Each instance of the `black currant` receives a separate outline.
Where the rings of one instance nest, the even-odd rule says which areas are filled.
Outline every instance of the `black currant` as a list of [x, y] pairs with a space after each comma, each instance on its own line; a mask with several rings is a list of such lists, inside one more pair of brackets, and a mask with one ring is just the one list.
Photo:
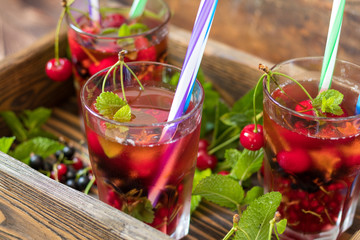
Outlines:
[[74, 147], [66, 146], [65, 146], [62, 151], [63, 151], [65, 157], [70, 160], [72, 159], [75, 153], [75, 149]]
[[57, 160], [63, 160], [64, 158], [64, 152], [61, 150], [59, 150], [55, 152], [55, 156]]
[[65, 177], [66, 175], [66, 179], [75, 179], [76, 175], [76, 171], [77, 172], [73, 167], [68, 166], [68, 167]]
[[30, 160], [29, 164], [31, 168], [32, 167], [34, 169], [38, 170], [43, 168], [44, 162], [43, 158], [39, 155], [33, 154], [30, 156]]
[[76, 182], [77, 188], [81, 191], [85, 190], [86, 187], [90, 181], [89, 177], [87, 175], [83, 175], [79, 177]]
[[67, 179], [65, 183], [66, 185], [74, 189], [77, 189], [77, 185], [75, 179]]

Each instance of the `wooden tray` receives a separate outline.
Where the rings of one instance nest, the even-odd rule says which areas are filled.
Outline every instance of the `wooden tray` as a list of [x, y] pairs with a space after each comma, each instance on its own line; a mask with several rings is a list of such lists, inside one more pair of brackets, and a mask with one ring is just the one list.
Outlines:
[[[169, 239], [166, 235], [111, 207], [95, 198], [74, 190], [43, 175], [17, 160], [10, 157], [0, 152], [0, 239], [154, 239], [161, 240]], [[44, 67], [47, 60], [53, 57], [53, 38], [54, 34], [50, 34], [26, 50], [7, 58], [0, 63], [0, 77], [2, 84], [0, 91], [0, 110], [10, 110], [19, 111], [25, 109], [30, 109], [40, 106], [53, 107], [53, 115], [44, 127], [48, 131], [62, 137], [76, 147], [78, 152], [87, 157], [87, 151], [84, 136], [81, 131], [76, 101], [71, 81], [63, 83], [54, 83], [46, 77]], [[220, 43], [209, 40], [201, 66], [206, 76], [207, 80], [211, 81], [227, 103], [232, 104], [253, 86], [261, 74], [257, 69], [258, 64], [263, 63], [272, 67], [272, 63], [264, 61], [254, 56], [238, 51]], [[190, 232], [185, 240], [222, 239], [232, 225], [233, 212], [204, 200], [199, 207], [193, 214], [191, 220]], [[189, 39], [190, 33], [175, 27], [171, 27], [169, 47], [169, 59], [171, 64], [181, 67]], [[353, 226], [339, 238], [342, 240], [350, 239], [360, 227], [360, 210], [358, 209]], [[61, 37], [61, 53], [65, 55], [66, 37], [64, 32]], [[5, 135], [9, 133], [8, 128], [0, 121], [0, 135]]]

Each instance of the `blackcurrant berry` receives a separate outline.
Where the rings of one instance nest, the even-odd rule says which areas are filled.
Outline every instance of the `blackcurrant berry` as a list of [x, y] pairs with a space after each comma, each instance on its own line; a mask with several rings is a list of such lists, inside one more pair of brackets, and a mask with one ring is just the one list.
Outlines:
[[44, 160], [43, 159], [40, 155], [32, 154], [30, 157], [30, 161], [29, 163], [30, 167], [31, 167], [36, 170], [42, 169], [44, 164]]
[[75, 153], [75, 149], [74, 147], [66, 146], [65, 146], [62, 151], [63, 151], [64, 155], [67, 159], [72, 159]]
[[65, 175], [67, 180], [70, 179], [75, 179], [76, 175], [76, 171], [77, 172], [73, 167], [68, 167], [67, 170], [66, 175]]
[[79, 177], [76, 182], [77, 188], [81, 191], [85, 190], [86, 187], [90, 181], [89, 177], [87, 175], [83, 175]]
[[67, 179], [65, 183], [66, 185], [74, 189], [77, 189], [77, 187], [75, 179]]
[[61, 160], [60, 161], [64, 159], [64, 154], [62, 150], [59, 150], [55, 152], [55, 156], [57, 160]]

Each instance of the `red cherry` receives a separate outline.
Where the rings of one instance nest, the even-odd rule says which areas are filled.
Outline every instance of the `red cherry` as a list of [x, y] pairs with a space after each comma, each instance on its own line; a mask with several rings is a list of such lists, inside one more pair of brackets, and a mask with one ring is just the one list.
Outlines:
[[157, 56], [156, 52], [156, 48], [153, 46], [150, 47], [146, 49], [140, 50], [139, 49], [136, 60], [139, 61], [156, 61], [156, 56]]
[[209, 145], [208, 141], [205, 139], [201, 139], [199, 140], [198, 149], [200, 150], [204, 150], [206, 151]]
[[309, 111], [305, 111], [305, 110], [312, 109], [313, 109], [313, 108], [312, 104], [310, 100], [305, 100], [296, 105], [295, 110], [295, 111], [305, 114], [313, 116], [315, 116], [315, 112], [313, 110]]
[[197, 161], [196, 165], [199, 170], [204, 170], [208, 168], [214, 170], [217, 164], [217, 159], [214, 155], [210, 155], [204, 150], [199, 150], [198, 153], [197, 157]]
[[71, 160], [73, 161], [72, 165], [75, 170], [79, 170], [83, 168], [83, 160], [82, 162], [81, 158], [77, 157], [75, 157]]
[[240, 137], [240, 142], [244, 148], [254, 151], [258, 150], [262, 147], [264, 146], [264, 142], [263, 129], [262, 125], [258, 124], [257, 127], [257, 132], [254, 132], [255, 126], [255, 124], [250, 124], [246, 126], [245, 126], [241, 132]]
[[311, 159], [310, 157], [305, 150], [299, 148], [288, 151], [280, 151], [277, 155], [276, 157], [279, 164], [281, 168], [282, 168], [286, 171], [292, 173], [300, 173], [304, 172], [310, 168], [311, 164]]
[[105, 28], [117, 28], [121, 26], [122, 24], [126, 22], [126, 18], [123, 15], [116, 13], [112, 14], [110, 14], [105, 17], [102, 21], [102, 27]]
[[148, 48], [150, 44], [149, 43], [148, 39], [144, 37], [139, 37], [135, 39], [134, 43], [136, 50], [140, 50]]
[[46, 73], [48, 77], [54, 81], [58, 81], [59, 82], [67, 80], [72, 74], [72, 67], [71, 63], [68, 59], [64, 58], [59, 58], [59, 62], [57, 63], [55, 58], [50, 60], [49, 60], [46, 65]]
[[220, 175], [224, 175], [225, 176], [230, 174], [229, 171], [223, 170], [217, 173]]
[[98, 72], [102, 70], [115, 64], [118, 60], [118, 56], [115, 55], [101, 60], [98, 64], [94, 63], [90, 65], [89, 70], [90, 75], [93, 75]]

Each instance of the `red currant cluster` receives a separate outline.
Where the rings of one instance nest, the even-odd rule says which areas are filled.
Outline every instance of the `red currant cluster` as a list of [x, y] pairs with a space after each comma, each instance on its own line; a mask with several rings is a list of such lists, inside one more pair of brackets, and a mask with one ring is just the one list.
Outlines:
[[90, 182], [93, 177], [91, 169], [83, 164], [83, 160], [79, 157], [75, 155], [75, 149], [69, 146], [65, 146], [62, 150], [57, 151], [55, 154], [55, 160], [52, 158], [43, 159], [40, 155], [32, 154], [30, 158], [29, 166], [38, 171], [44, 173], [48, 174], [51, 178], [55, 180], [65, 184], [70, 187], [76, 189], [83, 192]]

